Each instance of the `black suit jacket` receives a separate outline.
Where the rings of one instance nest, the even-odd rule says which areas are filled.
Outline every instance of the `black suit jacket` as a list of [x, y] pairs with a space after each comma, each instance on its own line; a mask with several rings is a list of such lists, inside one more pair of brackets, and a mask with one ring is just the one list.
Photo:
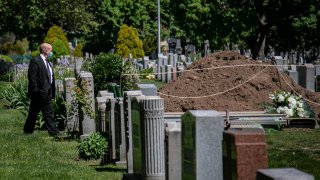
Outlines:
[[[51, 85], [49, 80], [50, 76], [49, 72], [47, 71], [46, 66], [40, 55], [31, 60], [29, 64], [28, 73], [28, 78], [29, 82], [28, 87], [28, 93], [30, 98], [32, 99], [36, 99], [40, 98], [43, 99], [47, 99], [49, 94], [50, 93], [52, 94], [52, 99], [55, 98], [55, 84], [54, 73], [53, 76], [53, 81]], [[51, 92], [49, 92], [49, 91], [51, 87]], [[52, 68], [52, 73], [53, 71], [53, 66]]]

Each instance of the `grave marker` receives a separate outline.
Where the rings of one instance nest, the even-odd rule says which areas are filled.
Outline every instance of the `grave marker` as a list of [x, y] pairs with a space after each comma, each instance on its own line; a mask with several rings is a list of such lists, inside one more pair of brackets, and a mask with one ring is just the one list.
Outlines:
[[197, 111], [193, 110], [185, 113], [182, 117], [182, 139], [181, 143], [182, 163], [182, 179], [196, 179], [200, 180], [205, 179], [223, 179], [222, 162], [222, 135], [224, 126], [222, 117], [220, 116], [218, 112], [209, 110], [201, 110]]

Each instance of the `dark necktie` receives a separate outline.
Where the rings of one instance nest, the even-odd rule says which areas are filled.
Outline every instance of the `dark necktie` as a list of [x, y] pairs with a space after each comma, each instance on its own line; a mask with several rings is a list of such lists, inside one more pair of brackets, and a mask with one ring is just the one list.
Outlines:
[[48, 59], [45, 59], [47, 71], [49, 75], [49, 81], [51, 85], [51, 76], [50, 67], [51, 67], [48, 61], [46, 60]]

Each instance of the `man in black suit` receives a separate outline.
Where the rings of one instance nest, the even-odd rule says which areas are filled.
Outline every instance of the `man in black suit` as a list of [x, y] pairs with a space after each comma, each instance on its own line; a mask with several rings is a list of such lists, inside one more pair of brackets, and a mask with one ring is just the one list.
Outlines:
[[55, 81], [54, 76], [53, 69], [47, 59], [52, 56], [52, 46], [47, 43], [42, 43], [40, 46], [40, 55], [32, 59], [29, 64], [28, 75], [29, 84], [28, 85], [28, 94], [31, 101], [28, 116], [24, 126], [24, 131], [27, 135], [33, 133], [38, 113], [39, 113], [41, 110], [45, 121], [45, 124], [50, 135], [56, 136], [60, 133], [56, 126], [54, 120], [54, 113], [53, 109], [52, 100], [55, 96]]

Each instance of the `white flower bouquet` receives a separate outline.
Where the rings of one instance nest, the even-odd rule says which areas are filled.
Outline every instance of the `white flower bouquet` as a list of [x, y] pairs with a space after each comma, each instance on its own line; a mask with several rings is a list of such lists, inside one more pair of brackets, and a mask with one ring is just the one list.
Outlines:
[[287, 114], [288, 117], [310, 117], [311, 112], [310, 111], [306, 104], [303, 100], [301, 96], [296, 96], [291, 94], [291, 93], [279, 90], [269, 95], [269, 98], [272, 100], [273, 104], [272, 106], [267, 108], [267, 112], [272, 113], [280, 113]]

